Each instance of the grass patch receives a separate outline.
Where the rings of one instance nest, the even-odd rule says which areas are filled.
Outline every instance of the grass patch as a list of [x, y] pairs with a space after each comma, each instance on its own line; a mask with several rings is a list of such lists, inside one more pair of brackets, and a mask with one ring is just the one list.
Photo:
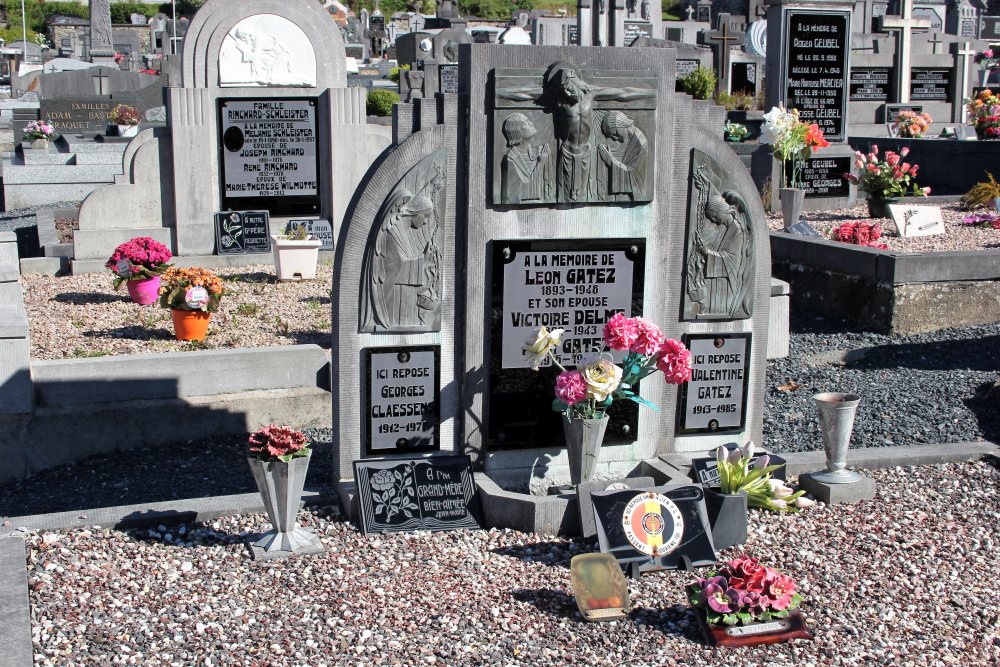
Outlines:
[[247, 317], [251, 317], [255, 316], [260, 312], [260, 308], [259, 304], [253, 303], [241, 303], [237, 305], [236, 310], [238, 314]]

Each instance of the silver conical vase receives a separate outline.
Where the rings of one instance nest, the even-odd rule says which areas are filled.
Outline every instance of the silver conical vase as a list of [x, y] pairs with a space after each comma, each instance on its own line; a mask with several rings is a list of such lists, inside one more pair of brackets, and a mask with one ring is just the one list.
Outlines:
[[856, 413], [860, 400], [859, 395], [844, 393], [829, 392], [817, 394], [813, 397], [818, 411], [819, 421], [826, 457], [827, 472], [811, 475], [817, 481], [829, 484], [851, 483], [863, 479], [860, 474], [846, 469], [846, 460]]
[[311, 449], [309, 455], [295, 458], [287, 462], [279, 461], [263, 461], [253, 457], [247, 458], [269, 519], [274, 529], [264, 534], [253, 544], [255, 557], [259, 549], [265, 558], [296, 553], [313, 553], [324, 550], [318, 537], [310, 531], [297, 525], [296, 520], [311, 455]]
[[563, 413], [564, 433], [569, 463], [571, 483], [575, 485], [589, 481], [594, 473], [609, 419], [607, 415], [597, 419], [570, 418], [567, 413]]

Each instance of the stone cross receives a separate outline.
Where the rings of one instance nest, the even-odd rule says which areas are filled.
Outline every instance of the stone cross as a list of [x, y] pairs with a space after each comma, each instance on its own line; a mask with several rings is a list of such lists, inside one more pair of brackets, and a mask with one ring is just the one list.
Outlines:
[[110, 6], [110, 0], [90, 0], [90, 58], [92, 62], [113, 62], [114, 54]]
[[727, 12], [719, 15], [718, 22], [719, 29], [705, 34], [704, 41], [718, 51], [718, 88], [723, 91], [729, 92], [731, 46], [729, 42], [742, 43], [744, 34], [730, 32], [730, 16]]
[[[959, 97], [964, 98], [965, 93], [969, 78], [970, 70], [970, 64], [977, 52], [975, 49], [970, 49], [970, 44], [967, 40], [956, 52], [956, 56], [961, 58], [961, 74], [959, 86]], [[957, 103], [953, 106], [954, 110], [953, 119], [964, 124], [967, 117], [967, 110], [964, 104]]]
[[693, 20], [693, 16], [695, 12], [694, 8], [692, 5], [688, 5], [685, 10], [686, 14], [686, 20], [689, 21]]
[[916, 19], [912, 17], [913, 5], [913, 0], [902, 0], [903, 6], [903, 13], [902, 17], [892, 16], [883, 17], [881, 24], [882, 29], [895, 30], [900, 31], [897, 50], [897, 77], [900, 103], [906, 103], [910, 102], [911, 72], [910, 66], [911, 60], [912, 36], [912, 30], [930, 30], [930, 19]]
[[931, 54], [940, 54], [939, 47], [943, 42], [940, 33], [936, 32], [933, 32], [930, 37], [927, 41], [931, 44], [932, 49]]
[[92, 78], [94, 82], [95, 94], [100, 95], [110, 95], [111, 93], [109, 83], [110, 79], [103, 67], [96, 67], [97, 71]]

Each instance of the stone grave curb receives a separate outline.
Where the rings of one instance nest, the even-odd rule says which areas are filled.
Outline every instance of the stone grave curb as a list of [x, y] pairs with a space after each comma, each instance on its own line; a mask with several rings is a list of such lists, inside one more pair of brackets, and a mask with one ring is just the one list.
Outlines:
[[[200, 267], [208, 269], [217, 269], [257, 265], [274, 265], [273, 253], [186, 256], [180, 257], [174, 257], [170, 264], [180, 267]], [[92, 273], [101, 273], [109, 271], [104, 265], [106, 260], [100, 259], [72, 259], [71, 264], [73, 274]], [[323, 265], [333, 263], [334, 251], [319, 250], [319, 264]]]
[[26, 564], [26, 552], [24, 540], [19, 536], [10, 536], [0, 537], [0, 665], [24, 666], [33, 664], [33, 649], [31, 637], [31, 627]]

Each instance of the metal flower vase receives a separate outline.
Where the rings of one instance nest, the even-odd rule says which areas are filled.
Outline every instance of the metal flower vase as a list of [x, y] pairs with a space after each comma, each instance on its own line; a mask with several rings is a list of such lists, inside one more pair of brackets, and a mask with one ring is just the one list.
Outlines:
[[800, 188], [780, 188], [779, 195], [781, 205], [784, 227], [786, 230], [799, 223], [804, 203], [805, 190]]
[[254, 557], [265, 559], [297, 554], [322, 552], [324, 548], [316, 535], [295, 523], [311, 456], [311, 449], [310, 454], [287, 461], [263, 461], [254, 457], [247, 458], [269, 519], [274, 529], [262, 535], [251, 546]]
[[571, 418], [564, 412], [563, 417], [564, 433], [569, 463], [571, 483], [577, 485], [590, 480], [594, 473], [608, 423], [609, 417], [605, 415], [598, 419], [591, 419]]
[[828, 484], [841, 484], [855, 482], [863, 478], [860, 474], [846, 469], [846, 458], [856, 413], [860, 400], [858, 395], [846, 393], [828, 392], [814, 395], [813, 399], [817, 407], [821, 432], [824, 444], [827, 472], [811, 475], [814, 480]]

